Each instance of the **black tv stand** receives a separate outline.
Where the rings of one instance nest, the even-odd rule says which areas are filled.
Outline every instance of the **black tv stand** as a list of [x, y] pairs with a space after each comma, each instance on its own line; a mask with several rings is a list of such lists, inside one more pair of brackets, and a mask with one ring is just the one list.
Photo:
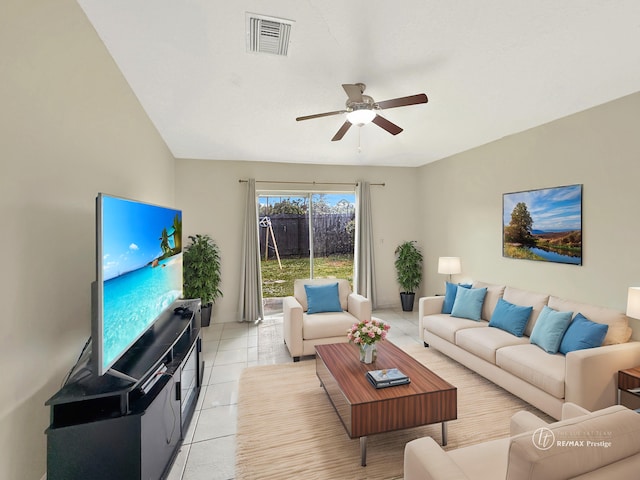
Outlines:
[[181, 313], [168, 312], [154, 324], [151, 330], [141, 337], [124, 356], [113, 365], [114, 370], [122, 373], [124, 377], [109, 375], [93, 375], [70, 381], [45, 403], [51, 408], [51, 422], [47, 431], [47, 480], [68, 479], [160, 479], [167, 475], [195, 410], [205, 364], [201, 361], [200, 301], [185, 301], [192, 313], [188, 318]]
[[139, 379], [136, 379], [126, 374], [116, 370], [112, 368], [108, 370], [106, 374], [111, 375], [115, 377], [120, 378], [126, 381], [128, 381], [132, 383], [138, 383]]

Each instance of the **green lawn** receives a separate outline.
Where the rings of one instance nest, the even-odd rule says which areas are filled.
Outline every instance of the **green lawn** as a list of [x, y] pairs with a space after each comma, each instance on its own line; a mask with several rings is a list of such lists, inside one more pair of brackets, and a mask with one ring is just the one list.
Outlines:
[[[295, 279], [303, 278], [309, 278], [309, 258], [287, 258], [281, 260], [282, 271], [279, 267], [277, 259], [261, 260], [263, 297], [267, 298], [293, 295], [293, 283]], [[353, 278], [353, 255], [334, 255], [325, 257], [314, 258], [314, 278], [345, 278], [352, 282]]]

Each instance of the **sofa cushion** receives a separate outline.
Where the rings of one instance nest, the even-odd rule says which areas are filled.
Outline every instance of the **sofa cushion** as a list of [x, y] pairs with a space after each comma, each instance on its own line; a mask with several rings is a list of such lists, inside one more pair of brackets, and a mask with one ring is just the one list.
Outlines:
[[[507, 480], [558, 480], [576, 477], [625, 459], [640, 453], [640, 415], [621, 406], [613, 406], [584, 416], [549, 424], [542, 432], [545, 437], [537, 437], [528, 432], [511, 438], [509, 446]], [[541, 443], [540, 439], [551, 439], [552, 443]], [[618, 477], [598, 476], [597, 478], [620, 478]]]
[[487, 289], [485, 288], [472, 289], [460, 288], [457, 291], [454, 303], [452, 308], [451, 315], [455, 317], [466, 318], [473, 320], [480, 320], [481, 316], [482, 308], [487, 291]]
[[515, 305], [501, 298], [498, 301], [488, 326], [501, 329], [518, 337], [522, 337], [526, 326], [529, 320], [533, 307], [531, 306], [528, 307]]
[[456, 296], [458, 288], [471, 288], [471, 285], [467, 284], [454, 284], [446, 281], [445, 298], [443, 304], [441, 313], [451, 314], [451, 313]]
[[339, 297], [338, 282], [322, 285], [304, 285], [308, 307], [307, 314], [314, 314], [326, 312], [338, 312], [342, 311]]
[[562, 339], [559, 352], [565, 355], [571, 351], [598, 347], [601, 346], [608, 330], [608, 325], [592, 322], [585, 317], [579, 312], [574, 318], [570, 324]]
[[521, 337], [517, 337], [505, 331], [495, 328], [476, 328], [474, 329], [464, 329], [457, 331], [455, 335], [456, 345], [473, 354], [493, 364], [496, 364], [496, 351], [503, 347], [513, 345], [528, 344], [528, 338]]
[[294, 282], [294, 296], [302, 307], [303, 311], [307, 312], [308, 306], [304, 285], [324, 285], [337, 282], [339, 291], [340, 303], [342, 310], [348, 310], [348, 299], [351, 289], [349, 282], [345, 279], [325, 278], [323, 279], [296, 279]]
[[450, 343], [455, 344], [455, 336], [456, 332], [462, 329], [484, 327], [488, 326], [487, 322], [481, 321], [480, 322], [472, 320], [453, 317], [446, 314], [436, 314], [425, 316], [423, 320], [423, 327], [430, 332], [435, 335], [446, 340]]
[[562, 299], [554, 296], [549, 297], [549, 307], [559, 310], [570, 311], [581, 313], [590, 320], [597, 323], [607, 324], [609, 328], [602, 345], [609, 345], [628, 342], [631, 336], [632, 331], [629, 325], [628, 317], [622, 312], [607, 308], [580, 303]]
[[534, 328], [530, 339], [531, 343], [539, 346], [548, 353], [554, 354], [558, 352], [562, 338], [570, 323], [572, 318], [573, 312], [564, 312], [557, 311], [545, 306], [542, 311]]
[[473, 288], [487, 288], [487, 292], [482, 309], [481, 319], [489, 321], [499, 298], [502, 298], [505, 289], [505, 285], [497, 285], [479, 281], [473, 283]]
[[304, 340], [326, 338], [340, 336], [347, 338], [347, 330], [358, 320], [347, 312], [326, 312], [311, 315], [303, 314], [303, 330], [302, 335]]
[[519, 289], [507, 286], [504, 291], [503, 298], [507, 301], [516, 305], [523, 306], [532, 306], [533, 309], [524, 333], [527, 336], [531, 336], [532, 330], [543, 307], [548, 304], [549, 295]]
[[496, 365], [525, 381], [537, 387], [555, 397], [561, 399], [565, 397], [565, 367], [566, 361], [565, 356], [558, 354], [554, 355], [547, 353], [532, 343], [513, 346], [507, 346], [496, 351]]

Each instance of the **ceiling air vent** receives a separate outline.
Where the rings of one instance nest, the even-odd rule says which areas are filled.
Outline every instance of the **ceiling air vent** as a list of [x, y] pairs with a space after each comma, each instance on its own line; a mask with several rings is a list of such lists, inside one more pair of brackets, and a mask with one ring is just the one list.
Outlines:
[[291, 29], [293, 21], [250, 13], [246, 13], [247, 33], [247, 51], [254, 53], [264, 53], [287, 56]]

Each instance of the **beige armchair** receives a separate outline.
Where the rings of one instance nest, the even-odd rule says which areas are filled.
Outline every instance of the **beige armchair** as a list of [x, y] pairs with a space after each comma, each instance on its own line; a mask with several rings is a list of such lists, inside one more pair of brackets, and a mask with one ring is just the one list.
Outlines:
[[[348, 281], [344, 279], [306, 279], [294, 281], [294, 295], [284, 298], [283, 302], [284, 324], [284, 340], [294, 361], [299, 361], [300, 356], [315, 355], [315, 345], [334, 343], [347, 342], [347, 331], [353, 324], [363, 320], [371, 320], [371, 302], [361, 295], [352, 293]], [[305, 285], [325, 285], [337, 283], [341, 311], [322, 312], [309, 314]]]
[[484, 480], [504, 479], [509, 480], [564, 480], [568, 479], [597, 480], [636, 478], [640, 469], [640, 415], [634, 411], [618, 405], [590, 413], [577, 405], [567, 402], [562, 406], [562, 420], [550, 424], [526, 411], [516, 413], [511, 420], [511, 436], [445, 452], [430, 436], [408, 442], [405, 447], [404, 462], [404, 480], [469, 480], [473, 479]]

